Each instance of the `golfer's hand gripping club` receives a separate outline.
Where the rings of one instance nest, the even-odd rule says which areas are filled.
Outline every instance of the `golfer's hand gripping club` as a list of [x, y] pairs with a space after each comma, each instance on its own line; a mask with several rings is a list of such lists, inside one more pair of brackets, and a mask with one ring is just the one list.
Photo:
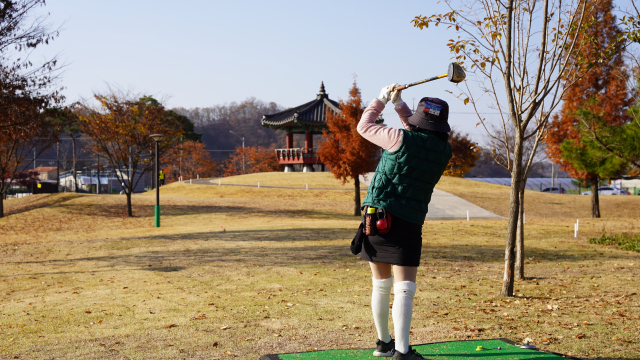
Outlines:
[[391, 94], [398, 85], [399, 84], [395, 83], [381, 89], [381, 92], [378, 98], [381, 101], [386, 104], [390, 99], [391, 95]]
[[401, 94], [402, 90], [397, 90], [397, 87], [394, 86], [394, 90], [390, 95], [390, 99], [395, 107], [397, 108], [398, 107], [403, 103], [403, 99], [401, 98]]

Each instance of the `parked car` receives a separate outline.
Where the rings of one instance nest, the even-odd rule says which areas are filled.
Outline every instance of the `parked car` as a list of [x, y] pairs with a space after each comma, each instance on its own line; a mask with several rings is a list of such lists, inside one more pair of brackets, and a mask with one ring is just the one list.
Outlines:
[[[613, 187], [603, 186], [605, 187], [600, 187], [598, 190], [598, 194], [601, 195], [630, 195], [630, 194], [627, 190], [614, 188]], [[588, 191], [582, 192], [581, 195], [591, 195], [592, 193], [590, 190]]]
[[550, 188], [546, 188], [542, 189], [542, 192], [548, 193], [552, 193], [565, 194], [566, 192], [566, 190], [564, 188], [560, 187], [548, 187]]

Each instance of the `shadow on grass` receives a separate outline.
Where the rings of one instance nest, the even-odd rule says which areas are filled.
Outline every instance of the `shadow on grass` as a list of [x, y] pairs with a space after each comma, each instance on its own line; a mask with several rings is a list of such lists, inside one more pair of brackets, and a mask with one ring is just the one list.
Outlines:
[[54, 194], [38, 194], [25, 197], [13, 202], [5, 204], [5, 216], [13, 215], [51, 206], [60, 206], [64, 203], [82, 196], [82, 194], [63, 193]]
[[[161, 205], [162, 213], [162, 217], [208, 214], [228, 214], [248, 216], [286, 217], [291, 218], [310, 217], [316, 219], [322, 219], [359, 220], [359, 217], [345, 214], [326, 211], [317, 211], [294, 209], [282, 210], [284, 209], [273, 210], [256, 207], [217, 205]], [[86, 215], [87, 211], [91, 211], [95, 216], [111, 218], [119, 218], [126, 217], [126, 206], [119, 204], [93, 204], [84, 206], [79, 206], [75, 204], [72, 206], [59, 206], [66, 212], [70, 214]], [[154, 215], [154, 205], [137, 205], [133, 206], [133, 213], [135, 218], [146, 217], [152, 218]]]
[[[98, 246], [100, 250], [117, 252], [111, 255], [82, 257], [70, 259], [50, 259], [43, 261], [19, 261], [12, 264], [45, 264], [49, 266], [59, 266], [72, 265], [79, 262], [93, 262], [97, 264], [89, 272], [101, 271], [101, 268], [120, 268], [131, 270], [162, 272], [174, 272], [200, 266], [213, 266], [217, 267], [238, 264], [246, 266], [274, 266], [289, 267], [322, 262], [331, 263], [360, 261], [359, 257], [355, 257], [350, 253], [348, 245], [356, 230], [349, 228], [324, 229], [320, 228], [308, 228], [306, 229], [282, 229], [215, 232], [203, 232], [180, 234], [122, 238], [115, 240], [92, 241], [93, 246]], [[425, 242], [422, 252], [421, 262], [425, 264], [431, 262], [463, 265], [467, 263], [502, 264], [505, 250], [500, 246], [488, 245], [465, 245], [433, 246]], [[526, 255], [537, 258], [541, 262], [566, 262], [591, 260], [594, 251], [580, 250], [530, 249]]]

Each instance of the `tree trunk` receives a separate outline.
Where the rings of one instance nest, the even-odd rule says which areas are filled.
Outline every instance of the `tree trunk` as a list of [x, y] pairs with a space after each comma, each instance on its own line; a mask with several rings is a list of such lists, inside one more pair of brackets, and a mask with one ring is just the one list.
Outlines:
[[599, 181], [598, 177], [595, 177], [591, 179], [591, 189], [592, 195], [591, 199], [592, 207], [592, 218], [600, 218], [599, 200], [598, 185], [598, 181]]
[[3, 218], [4, 216], [4, 201], [5, 193], [0, 193], [0, 218]]
[[525, 188], [524, 184], [521, 184], [519, 199], [519, 208], [518, 223], [516, 241], [516, 260], [515, 267], [516, 271], [515, 278], [517, 280], [521, 280], [525, 279], [524, 270], [524, 192]]
[[509, 215], [505, 253], [505, 263], [503, 283], [500, 295], [509, 297], [513, 296], [514, 283], [515, 279], [514, 273], [515, 269], [515, 259], [516, 237], [518, 229], [518, 225], [520, 205], [520, 194], [521, 182], [523, 174], [522, 163], [522, 138], [516, 134], [514, 148], [514, 154], [512, 168]]
[[60, 191], [60, 165], [59, 146], [60, 145], [59, 140], [56, 144], [56, 193], [59, 193]]
[[355, 195], [354, 200], [355, 198], [355, 203], [354, 216], [362, 216], [361, 209], [360, 185], [359, 177], [357, 174], [354, 178], [355, 190]]
[[74, 192], [78, 192], [77, 178], [76, 165], [76, 147], [75, 138], [71, 136], [72, 142], [72, 166], [74, 185]]
[[100, 163], [99, 156], [97, 156], [97, 183], [96, 194], [100, 194], [100, 185], [101, 187], [100, 180]]
[[132, 213], [131, 192], [127, 192], [125, 191], [126, 196], [127, 200], [127, 214], [129, 217], [133, 217]]

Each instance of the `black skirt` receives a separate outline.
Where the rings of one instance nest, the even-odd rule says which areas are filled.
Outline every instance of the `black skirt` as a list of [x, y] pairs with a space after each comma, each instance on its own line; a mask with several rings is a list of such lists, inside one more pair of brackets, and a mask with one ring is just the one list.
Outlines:
[[373, 262], [386, 263], [403, 266], [410, 266], [415, 267], [419, 266], [422, 246], [422, 226], [404, 220], [390, 214], [391, 218], [391, 227], [388, 233], [383, 235], [365, 236], [360, 255], [362, 259]]

